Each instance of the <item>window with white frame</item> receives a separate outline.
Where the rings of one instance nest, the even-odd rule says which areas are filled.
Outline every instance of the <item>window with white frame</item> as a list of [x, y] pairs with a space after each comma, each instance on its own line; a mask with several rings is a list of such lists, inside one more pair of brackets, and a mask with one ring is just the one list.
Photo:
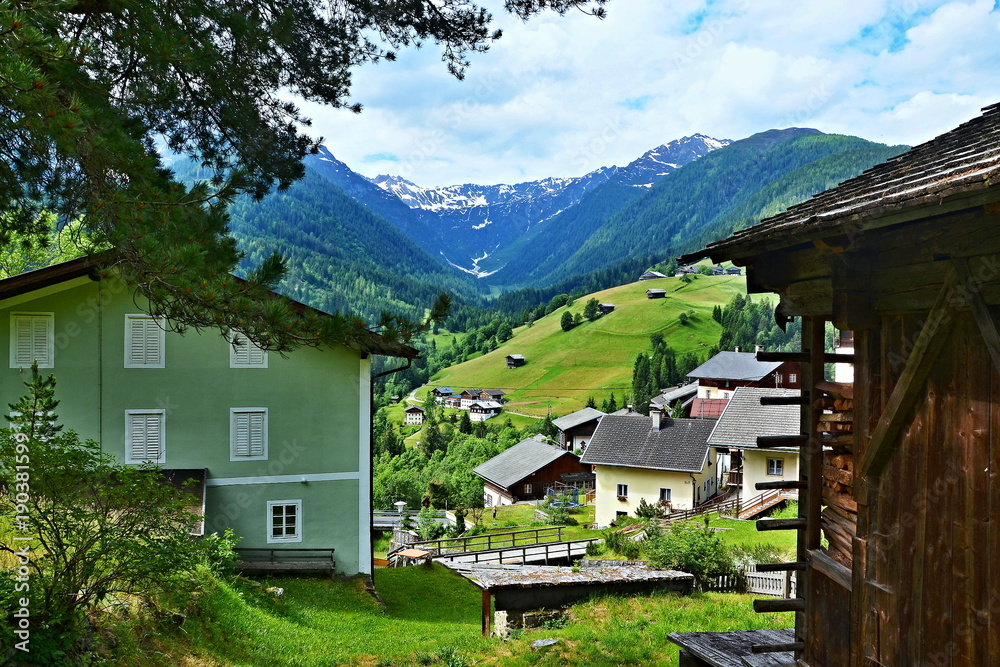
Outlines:
[[235, 333], [230, 346], [230, 368], [268, 368], [268, 363], [267, 352], [256, 345], [243, 334]]
[[231, 460], [263, 460], [267, 458], [268, 450], [268, 413], [267, 408], [231, 408]]
[[54, 313], [12, 313], [10, 321], [11, 326], [10, 349], [10, 368], [30, 368], [36, 361], [39, 368], [54, 368]]
[[302, 500], [280, 500], [267, 502], [268, 527], [267, 532], [267, 543], [296, 542], [302, 542]]
[[659, 500], [664, 503], [668, 503], [672, 501], [672, 488], [659, 488]]
[[794, 384], [797, 380], [797, 374], [791, 373], [789, 375], [789, 382]]
[[165, 331], [160, 321], [148, 315], [142, 314], [125, 314], [125, 368], [165, 368]]
[[617, 491], [616, 495], [619, 497], [628, 497], [628, 484], [617, 484]]
[[523, 487], [523, 492], [526, 496], [527, 495], [532, 493], [532, 484], [528, 483], [525, 483]]
[[783, 475], [783, 459], [779, 458], [767, 458], [767, 475], [774, 475], [778, 476]]
[[159, 464], [165, 463], [165, 412], [164, 409], [126, 410], [125, 439], [126, 463], [142, 463], [147, 461]]

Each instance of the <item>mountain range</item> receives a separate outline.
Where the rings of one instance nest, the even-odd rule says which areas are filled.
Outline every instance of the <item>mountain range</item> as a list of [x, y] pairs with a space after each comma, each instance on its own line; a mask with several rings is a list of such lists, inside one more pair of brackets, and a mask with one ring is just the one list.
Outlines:
[[306, 159], [306, 178], [257, 202], [242, 200], [231, 208], [231, 230], [252, 263], [273, 249], [288, 257], [289, 271], [279, 290], [322, 309], [348, 310], [370, 318], [384, 309], [418, 318], [438, 290], [450, 291], [461, 304], [482, 305], [498, 294], [511, 311], [562, 292], [595, 291], [634, 280], [639, 272], [787, 208], [901, 152], [906, 147], [881, 145], [857, 137], [825, 134], [813, 129], [794, 128], [762, 132], [736, 142], [695, 134], [654, 148], [623, 167], [606, 166], [576, 178], [555, 177], [511, 185], [467, 184], [426, 188], [397, 176], [364, 177], [339, 160], [326, 148]]

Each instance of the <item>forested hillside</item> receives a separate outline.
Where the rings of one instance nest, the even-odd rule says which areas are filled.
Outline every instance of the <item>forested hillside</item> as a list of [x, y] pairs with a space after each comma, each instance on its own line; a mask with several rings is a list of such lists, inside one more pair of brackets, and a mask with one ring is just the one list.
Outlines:
[[733, 230], [753, 224], [899, 153], [904, 147], [889, 147], [854, 137], [822, 134], [815, 130], [793, 128], [760, 133], [715, 151], [679, 169], [609, 217], [574, 253], [538, 280], [554, 282], [618, 264], [624, 260], [656, 253], [668, 258], [702, 246], [705, 242], [725, 237]]
[[[230, 228], [240, 247], [247, 255], [242, 266], [255, 266], [273, 252], [278, 251], [287, 261], [287, 274], [277, 288], [280, 293], [325, 311], [349, 312], [370, 320], [383, 311], [418, 319], [442, 290], [457, 296], [460, 303], [478, 303], [479, 299], [471, 280], [441, 265], [394, 226], [311, 169], [307, 169], [305, 177], [284, 191], [272, 192], [259, 202], [244, 198], [236, 201], [230, 209]], [[190, 181], [205, 176], [180, 160], [173, 165], [178, 174]]]

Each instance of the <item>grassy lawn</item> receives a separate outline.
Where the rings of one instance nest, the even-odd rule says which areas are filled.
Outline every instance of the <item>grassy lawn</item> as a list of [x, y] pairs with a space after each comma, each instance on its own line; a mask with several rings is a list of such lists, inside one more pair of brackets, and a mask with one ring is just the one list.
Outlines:
[[[722, 327], [711, 318], [713, 306], [727, 304], [734, 295], [745, 293], [745, 277], [700, 277], [687, 284], [673, 277], [620, 286], [580, 298], [572, 306], [560, 308], [528, 327], [518, 327], [513, 338], [492, 352], [441, 371], [431, 380], [434, 386], [446, 385], [458, 389], [475, 386], [508, 390], [507, 409], [541, 417], [550, 409], [557, 415], [566, 414], [584, 406], [588, 396], [593, 395], [599, 402], [614, 392], [619, 401], [630, 388], [632, 370], [636, 354], [650, 349], [649, 335], [661, 331], [669, 344], [681, 353], [695, 350], [706, 356], [709, 347], [718, 342]], [[560, 320], [567, 308], [571, 313], [581, 312], [590, 297], [617, 304], [615, 311], [593, 322], [586, 322], [568, 332], [561, 331]], [[504, 359], [509, 354], [525, 354], [529, 361], [525, 366], [508, 371]], [[666, 299], [648, 300], [644, 294], [648, 288], [665, 288], [668, 294]], [[681, 325], [678, 318], [681, 313], [692, 313], [689, 325]]]
[[[493, 520], [490, 508], [485, 511], [483, 518], [483, 524], [489, 533], [505, 532], [514, 531], [527, 528], [548, 527], [540, 523], [534, 523], [534, 513], [535, 507], [531, 505], [509, 505], [497, 508], [497, 518]], [[563, 526], [562, 539], [567, 541], [600, 537], [602, 532], [591, 530], [587, 527], [594, 523], [594, 505], [570, 509], [570, 516], [579, 523], [575, 526]]]
[[[665, 639], [670, 631], [718, 631], [764, 627], [790, 627], [791, 614], [754, 614], [750, 595], [708, 594], [686, 598], [667, 593], [636, 598], [599, 598], [571, 607], [566, 627], [535, 629], [507, 642], [480, 637], [480, 592], [472, 584], [442, 567], [417, 567], [377, 571], [376, 586], [386, 605], [382, 608], [358, 581], [333, 581], [316, 578], [271, 579], [264, 584], [282, 587], [285, 592], [281, 601], [221, 584], [205, 593], [199, 602], [204, 613], [190, 616], [183, 628], [152, 635], [122, 629], [123, 646], [144, 645], [146, 656], [134, 650], [116, 664], [140, 667], [183, 665], [191, 667], [287, 667], [351, 666], [406, 667], [421, 665], [521, 667], [527, 665], [676, 665], [678, 649]], [[560, 639], [558, 644], [543, 651], [532, 651], [529, 643], [544, 636]]]

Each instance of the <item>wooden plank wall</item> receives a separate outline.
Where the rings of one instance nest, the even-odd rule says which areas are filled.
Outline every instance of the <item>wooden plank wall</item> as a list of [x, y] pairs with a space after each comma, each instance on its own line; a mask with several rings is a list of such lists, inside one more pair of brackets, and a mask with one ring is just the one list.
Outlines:
[[[961, 314], [900, 439], [899, 445], [868, 505], [860, 507], [853, 593], [855, 651], [853, 665], [986, 665], [1000, 656], [1000, 565], [992, 563], [1000, 554], [1000, 531], [990, 519], [1000, 506], [1000, 378], [971, 314]], [[901, 371], [922, 323], [916, 315], [884, 317], [882, 329], [859, 335], [857, 389], [865, 394], [854, 399], [864, 405], [855, 425], [859, 450], [867, 445], [873, 426]]]

